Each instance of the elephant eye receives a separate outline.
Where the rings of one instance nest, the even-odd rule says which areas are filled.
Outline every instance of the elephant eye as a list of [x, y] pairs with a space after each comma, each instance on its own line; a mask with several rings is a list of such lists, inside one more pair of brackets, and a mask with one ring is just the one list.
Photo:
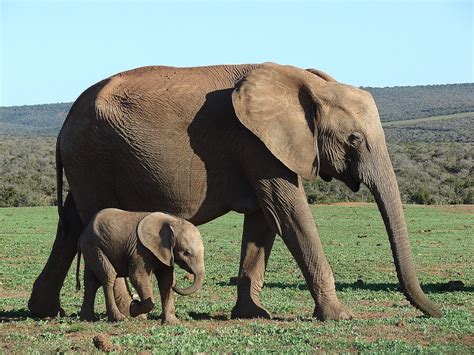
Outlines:
[[185, 250], [183, 253], [184, 256], [190, 256], [191, 254], [192, 253], [188, 250]]
[[364, 137], [362, 133], [358, 132], [354, 132], [349, 135], [349, 139], [348, 139], [351, 146], [355, 147], [359, 147], [363, 142], [364, 141]]

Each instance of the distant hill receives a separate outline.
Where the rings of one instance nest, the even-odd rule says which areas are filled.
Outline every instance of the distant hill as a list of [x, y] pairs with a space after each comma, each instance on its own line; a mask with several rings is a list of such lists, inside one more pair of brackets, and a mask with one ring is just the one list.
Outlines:
[[[441, 115], [445, 115], [466, 112], [474, 112], [474, 83], [458, 84], [400, 87], [374, 88], [370, 87], [362, 88], [372, 93], [377, 104], [382, 121], [394, 121]], [[60, 103], [56, 104], [30, 105], [6, 107], [0, 107], [0, 135], [6, 135], [53, 136], [57, 134], [70, 108], [73, 103]]]
[[367, 87], [363, 88], [372, 94], [377, 104], [382, 121], [394, 121], [433, 116], [444, 115], [467, 112], [474, 112], [474, 83], [468, 83], [464, 84], [433, 85], [423, 86], [408, 86], [377, 88]]
[[66, 117], [68, 112], [73, 103], [57, 103], [55, 104], [29, 105], [5, 107], [0, 107], [0, 135], [10, 135], [49, 136], [55, 136], [59, 131]]

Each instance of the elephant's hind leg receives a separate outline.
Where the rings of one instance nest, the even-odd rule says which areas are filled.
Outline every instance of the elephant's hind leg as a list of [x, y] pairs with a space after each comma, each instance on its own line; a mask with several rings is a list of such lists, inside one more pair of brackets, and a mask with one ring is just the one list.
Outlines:
[[[118, 274], [108, 258], [100, 248], [91, 247], [87, 252], [89, 254], [89, 259], [95, 261], [90, 263], [86, 266], [91, 270], [95, 277], [103, 287], [107, 312], [108, 320], [114, 322], [123, 320], [126, 316], [118, 310], [114, 295], [114, 285]], [[84, 255], [85, 255], [86, 251], [83, 249]]]
[[96, 295], [98, 289], [101, 285], [97, 279], [92, 271], [86, 265], [84, 272], [84, 297], [83, 302], [80, 313], [80, 320], [93, 322], [99, 320], [95, 314], [94, 310], [94, 306]]
[[[130, 316], [130, 305], [133, 299], [125, 278], [123, 277], [117, 277], [113, 286], [114, 292], [115, 302], [118, 308], [123, 315]], [[146, 314], [142, 318], [146, 319]]]
[[275, 238], [275, 233], [268, 224], [261, 210], [251, 214], [246, 214], [244, 222], [244, 227], [241, 251], [241, 256], [238, 286], [238, 295], [237, 302], [232, 311], [232, 318], [271, 318], [270, 314], [260, 303], [259, 294], [263, 286], [264, 274], [268, 260]]
[[83, 224], [80, 218], [74, 201], [71, 194], [69, 193], [64, 204], [62, 221], [58, 224], [55, 242], [47, 262], [41, 273], [35, 281], [28, 305], [32, 315], [39, 317], [54, 317], [59, 313], [63, 314], [60, 304], [59, 296], [66, 276], [72, 262], [77, 251], [77, 244], [79, 236], [83, 229]]

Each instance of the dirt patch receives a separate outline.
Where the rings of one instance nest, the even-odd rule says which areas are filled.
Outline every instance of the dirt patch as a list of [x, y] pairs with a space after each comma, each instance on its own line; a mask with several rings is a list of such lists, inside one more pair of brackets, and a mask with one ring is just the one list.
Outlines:
[[430, 275], [448, 277], [459, 278], [463, 278], [463, 273], [459, 272], [461, 270], [466, 269], [468, 270], [472, 264], [463, 262], [464, 263], [441, 263], [437, 265], [429, 265], [421, 266], [417, 267], [417, 270], [422, 273], [425, 273]]
[[[415, 326], [404, 320], [401, 320], [392, 325], [378, 325], [375, 327], [358, 327], [357, 329], [361, 334], [364, 339], [368, 342], [385, 339], [393, 340], [402, 339], [407, 343], [418, 344], [426, 347], [433, 343], [433, 335], [429, 332], [418, 330]], [[474, 340], [474, 335], [472, 334], [461, 335], [453, 334], [444, 334], [441, 340], [437, 339], [440, 344], [456, 343], [466, 345], [472, 345]]]
[[93, 343], [95, 347], [99, 350], [106, 352], [110, 352], [116, 350], [116, 351], [120, 351], [120, 349], [115, 347], [110, 340], [109, 336], [106, 334], [98, 334], [100, 335], [96, 335], [93, 339]]
[[14, 290], [10, 290], [3, 288], [5, 287], [0, 286], [0, 298], [17, 298], [19, 299], [24, 298], [28, 298], [30, 294], [30, 292], [28, 291]]
[[392, 317], [396, 316], [396, 312], [387, 312], [389, 311], [378, 312], [372, 311], [374, 312], [355, 312], [354, 317], [354, 319], [365, 320], [379, 319], [383, 319]]

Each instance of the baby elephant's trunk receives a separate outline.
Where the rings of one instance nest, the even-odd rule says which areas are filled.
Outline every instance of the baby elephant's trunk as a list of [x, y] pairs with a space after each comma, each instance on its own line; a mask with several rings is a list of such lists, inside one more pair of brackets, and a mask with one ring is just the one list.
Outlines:
[[181, 289], [175, 286], [173, 286], [173, 290], [177, 293], [184, 296], [189, 295], [197, 291], [202, 287], [204, 280], [205, 273], [203, 269], [202, 271], [194, 273], [194, 281], [192, 285], [184, 289]]

